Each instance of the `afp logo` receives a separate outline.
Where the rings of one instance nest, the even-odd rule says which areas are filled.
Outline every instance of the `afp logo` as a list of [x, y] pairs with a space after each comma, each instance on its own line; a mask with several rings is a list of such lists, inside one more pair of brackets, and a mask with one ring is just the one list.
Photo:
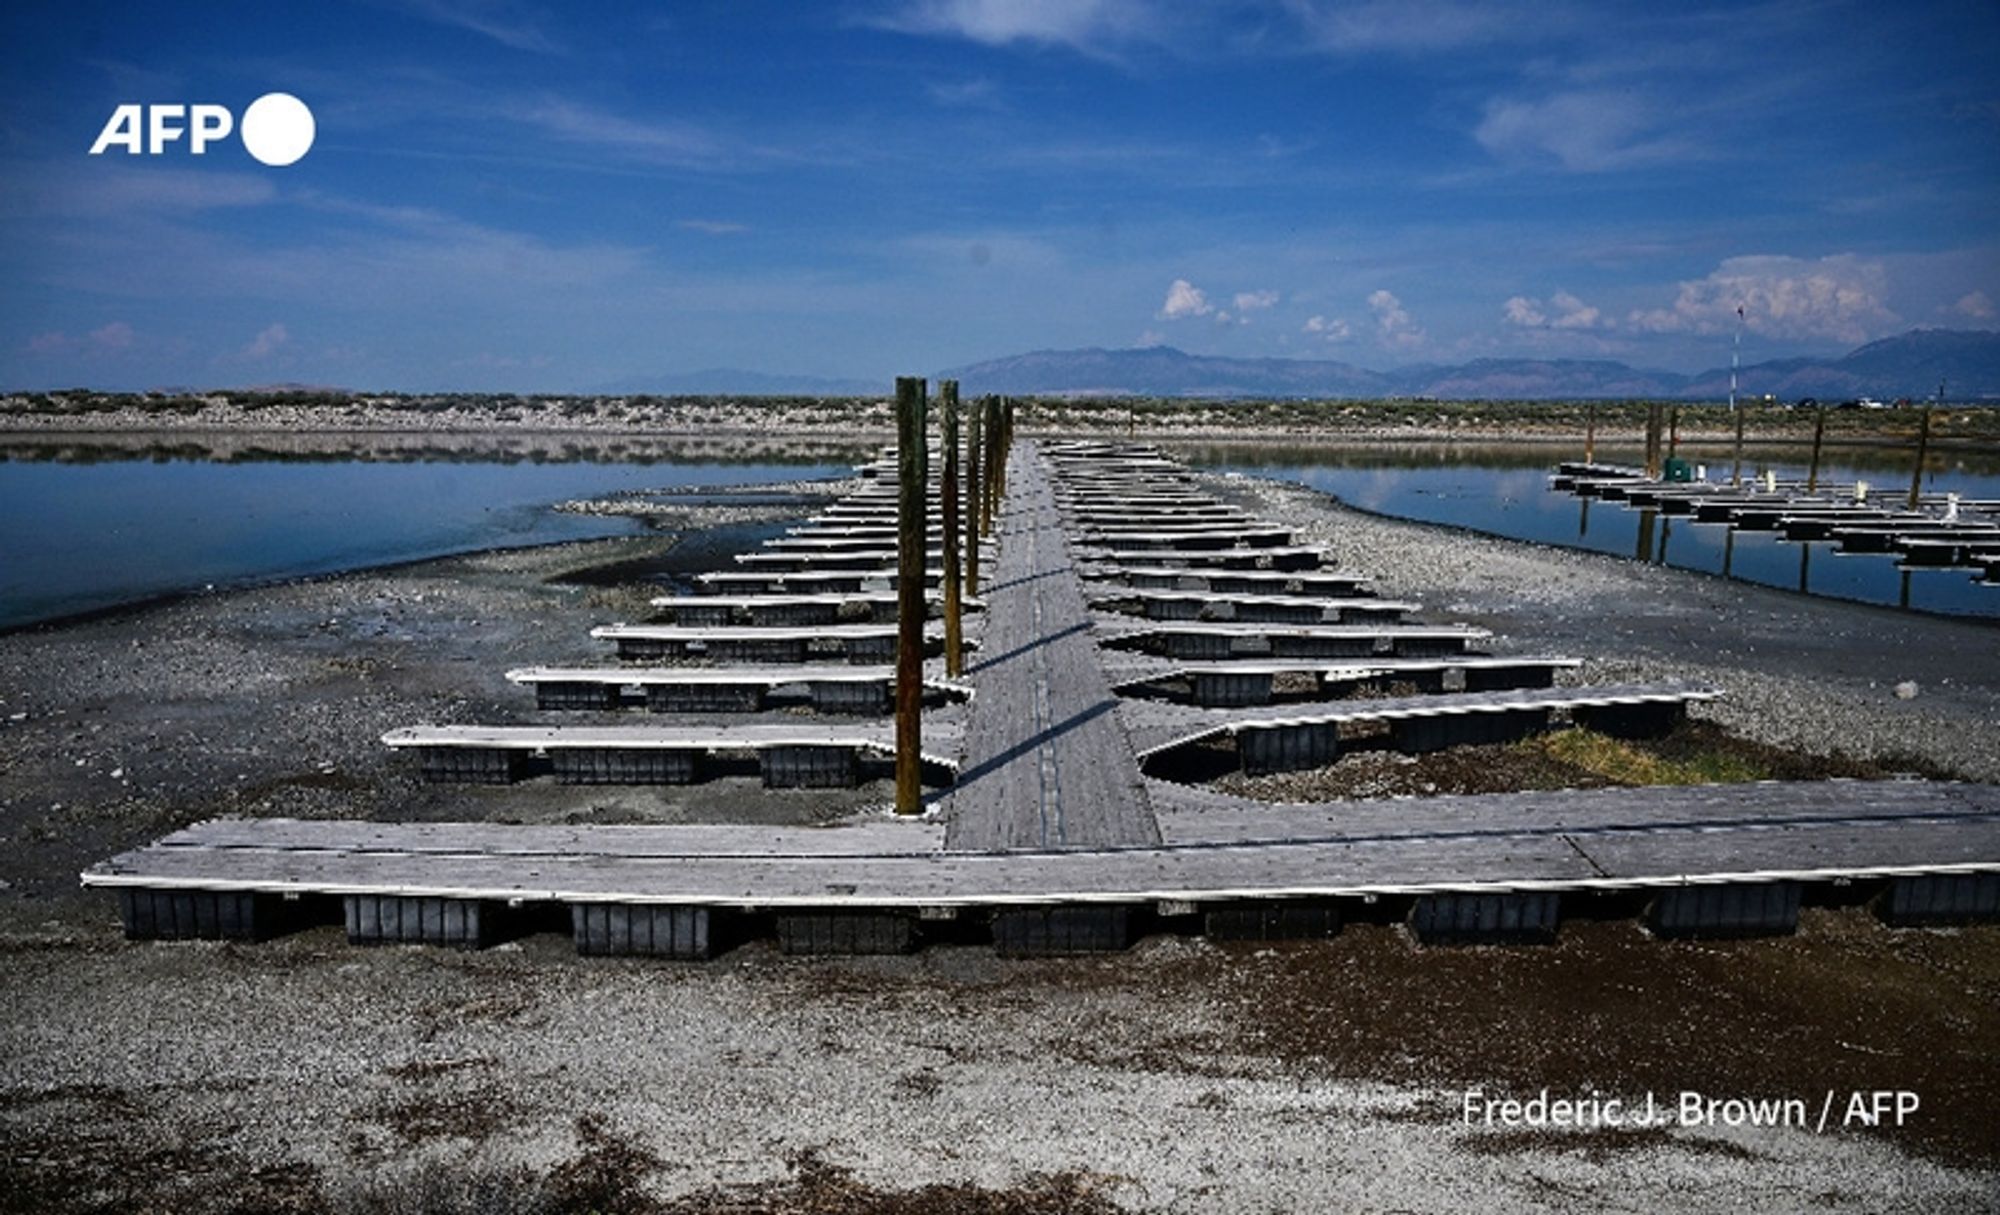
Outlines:
[[[121, 148], [129, 155], [163, 155], [175, 144], [184, 140], [189, 154], [204, 155], [210, 144], [227, 138], [238, 125], [227, 108], [217, 104], [127, 104], [118, 105], [91, 147], [90, 155], [101, 155], [110, 149]], [[289, 166], [303, 157], [313, 144], [316, 133], [315, 117], [305, 103], [288, 93], [276, 92], [257, 97], [243, 112], [239, 135], [246, 151], [259, 162], [274, 167]]]

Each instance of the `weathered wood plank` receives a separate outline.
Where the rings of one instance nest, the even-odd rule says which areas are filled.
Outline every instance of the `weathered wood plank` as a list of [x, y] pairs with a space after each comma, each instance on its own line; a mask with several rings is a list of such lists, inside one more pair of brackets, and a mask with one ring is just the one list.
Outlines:
[[948, 846], [957, 849], [1112, 846], [1158, 840], [1135, 759], [1114, 714], [1118, 698], [1111, 692], [1088, 634], [1089, 613], [1062, 538], [1048, 482], [1032, 444], [1022, 442], [1012, 454], [1007, 512], [1001, 517], [1000, 557], [985, 590], [989, 605], [981, 661], [969, 667], [977, 688], [967, 725], [970, 750], [949, 800]]
[[85, 873], [87, 886], [394, 893], [400, 896], [518, 901], [680, 903], [726, 906], [958, 906], [1367, 895], [1435, 891], [1646, 888], [1695, 882], [1806, 880], [1899, 873], [2000, 872], [2000, 817], [1985, 815], [1936, 821], [1817, 824], [1733, 830], [1641, 831], [1593, 836], [1579, 844], [1571, 835], [1548, 831], [1488, 837], [1439, 836], [1190, 847], [1000, 853], [943, 853], [920, 857], [551, 857], [523, 866], [520, 857], [156, 847], [122, 855]]
[[1462, 834], [1479, 835], [1541, 830], [1582, 837], [1598, 831], [1781, 829], [1790, 822], [1842, 822], [1866, 819], [1937, 821], [2000, 815], [2000, 787], [1931, 782], [1839, 782], [1779, 782], [1683, 787], [1626, 788], [1359, 800], [1304, 804], [1258, 802], [1197, 787], [1154, 782], [1151, 801], [1165, 842], [1171, 845], [1319, 840]]
[[407, 823], [280, 819], [210, 819], [164, 837], [151, 846], [162, 848], [256, 849], [458, 854], [467, 853], [527, 857], [567, 855], [617, 857], [892, 855], [921, 855], [936, 851], [945, 837], [941, 822], [875, 816], [824, 827], [764, 827], [723, 824], [520, 825], [471, 822]]
[[[792, 724], [577, 726], [525, 726], [457, 725], [403, 727], [383, 735], [382, 741], [393, 748], [498, 750], [541, 753], [570, 749], [623, 750], [759, 751], [791, 747], [840, 747], [874, 753], [895, 753], [895, 740], [890, 723], [827, 721]], [[925, 750], [923, 761], [949, 769], [958, 765], [949, 742], [938, 751]]]

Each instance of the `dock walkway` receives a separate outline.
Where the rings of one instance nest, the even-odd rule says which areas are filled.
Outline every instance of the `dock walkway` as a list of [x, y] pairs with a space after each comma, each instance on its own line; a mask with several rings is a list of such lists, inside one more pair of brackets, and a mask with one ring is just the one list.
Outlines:
[[1955, 494], [1920, 493], [1915, 500], [1889, 489], [1870, 501], [1863, 486], [1824, 483], [1811, 486], [1771, 478], [1739, 484], [1667, 481], [1650, 478], [1640, 469], [1588, 464], [1561, 464], [1549, 478], [1549, 488], [1584, 498], [1599, 498], [1663, 516], [1690, 516], [1697, 524], [1714, 524], [1738, 531], [1775, 533], [1784, 542], [1830, 542], [1839, 555], [1866, 554], [1893, 556], [1901, 569], [1966, 569], [1980, 585], [1999, 585], [1982, 553], [2000, 544], [2000, 502], [1961, 498]]
[[[761, 930], [792, 952], [885, 952], [911, 948], [929, 933], [987, 935], [1004, 954], [1118, 949], [1149, 928], [1256, 937], [1334, 932], [1348, 905], [1398, 899], [1421, 941], [1548, 939], [1569, 900], [1627, 893], [1656, 934], [1723, 936], [1790, 931], [1808, 889], [1867, 882], [1891, 924], [2000, 919], [2000, 787], [1939, 782], [1826, 782], [1547, 792], [1279, 805], [1143, 775], [1140, 757], [1228, 744], [1250, 771], [1277, 771], [1339, 762], [1352, 723], [1388, 724], [1388, 745], [1419, 751], [1545, 728], [1553, 711], [1648, 733], [1712, 689], [1551, 685], [1576, 659], [1474, 652], [1485, 632], [1454, 623], [1307, 627], [1314, 653], [1291, 657], [1232, 644], [1247, 638], [1281, 650], [1285, 625], [1171, 626], [1093, 611], [1093, 596], [1165, 581], [1279, 607], [1305, 594], [1366, 595], [1364, 577], [1326, 571], [1323, 550], [1240, 542], [1207, 551], [1139, 549], [1091, 562], [1078, 511], [1204, 510], [1215, 504], [1177, 464], [1116, 443], [1018, 443], [1007, 462], [1007, 495], [979, 585], [988, 610], [967, 622], [966, 704], [926, 711], [924, 750], [937, 781], [927, 818], [823, 828], [409, 824], [248, 820], [202, 823], [92, 867], [84, 884], [116, 892], [131, 937], [268, 937], [337, 900], [351, 940], [485, 946], [543, 910], [568, 908], [578, 951], [696, 959]], [[636, 726], [437, 727], [392, 735], [454, 780], [514, 779], [530, 761], [581, 783], [699, 780], [704, 771], [650, 755], [756, 752], [771, 785], [852, 783], [856, 754], [881, 755], [891, 735], [884, 721], [773, 717], [768, 711]], [[881, 670], [805, 665], [801, 638], [874, 640], [856, 626], [766, 627], [705, 630], [749, 647], [759, 666], [541, 670], [558, 688], [548, 709], [611, 708], [602, 688], [657, 679], [769, 685], [848, 673], [876, 688]], [[1103, 647], [1164, 634], [1220, 638], [1190, 657], [1146, 658]], [[1371, 679], [1395, 684], [1388, 698], [1338, 699]], [[638, 625], [675, 645], [704, 631]], [[1416, 653], [1373, 654], [1377, 641]]]
[[989, 616], [980, 658], [969, 670], [977, 689], [968, 721], [969, 753], [948, 805], [947, 847], [956, 850], [1054, 849], [1153, 843], [1160, 839], [1136, 759], [1116, 717], [1119, 699], [1110, 687], [1090, 635], [1093, 617], [1065, 539], [1065, 529], [1045, 470], [1030, 444], [1022, 444], [1009, 464], [1009, 503], [999, 522], [1000, 557], [984, 589]]

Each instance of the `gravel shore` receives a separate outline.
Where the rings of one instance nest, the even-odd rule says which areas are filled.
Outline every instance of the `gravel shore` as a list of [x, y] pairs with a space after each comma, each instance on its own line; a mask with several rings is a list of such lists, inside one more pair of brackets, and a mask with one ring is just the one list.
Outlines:
[[[125, 944], [107, 899], [75, 889], [80, 867], [193, 820], [224, 814], [495, 821], [827, 821], [879, 805], [882, 789], [772, 796], [746, 782], [649, 790], [427, 787], [376, 738], [414, 721], [524, 720], [531, 710], [503, 673], [521, 663], [601, 660], [590, 625], [644, 614], [648, 585], [581, 576], [669, 559], [673, 537], [642, 537], [464, 557], [189, 600], [0, 638], [0, 1212], [83, 1210], [1265, 1211], [1321, 1209], [1989, 1209], [2000, 1180], [2000, 928], [1890, 933], [1857, 907], [1809, 907], [1796, 938], [1670, 946], [1623, 920], [1572, 923], [1549, 949], [1418, 949], [1392, 924], [1356, 923], [1332, 940], [1259, 949], [1153, 937], [1125, 956], [1007, 963], [976, 947], [938, 947], [908, 958], [807, 961], [755, 944], [700, 966], [576, 957], [564, 937], [542, 934], [484, 953], [351, 948], [330, 928], [256, 946]], [[1218, 477], [1218, 489], [1331, 544], [1383, 591], [1495, 630], [1499, 648], [1586, 656], [1585, 679], [1694, 677], [1729, 690], [1709, 713], [1732, 731], [1805, 751], [1913, 757], [1971, 779], [2000, 780], [2000, 651], [1993, 628], [1816, 600], [1686, 573], [1368, 517], [1301, 488]], [[1801, 1098], [1912, 1088], [1924, 1104], [1903, 1127], [1499, 1129], [1463, 1117], [1471, 1088], [1504, 1097]], [[507, 1194], [479, 1209], [465, 1197], [484, 1186]]]
[[[1817, 755], [1840, 753], [1868, 759], [1916, 758], [1962, 780], [2000, 781], [2000, 626], [1797, 594], [1682, 570], [1375, 516], [1300, 485], [1229, 475], [1207, 476], [1209, 487], [1255, 512], [1293, 524], [1303, 542], [1330, 544], [1345, 568], [1369, 572], [1380, 595], [1424, 602], [1428, 618], [1461, 620], [1492, 629], [1495, 652], [1564, 654], [1585, 659], [1577, 682], [1679, 679], [1715, 684], [1727, 695], [1695, 711], [1745, 737]], [[1915, 695], [1898, 697], [1897, 686], [1914, 684]]]

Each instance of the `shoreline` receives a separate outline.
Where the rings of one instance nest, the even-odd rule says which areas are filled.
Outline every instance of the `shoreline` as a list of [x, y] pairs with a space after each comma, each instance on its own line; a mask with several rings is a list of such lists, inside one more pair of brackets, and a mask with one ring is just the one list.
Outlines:
[[[100, 441], [138, 435], [226, 437], [262, 433], [327, 442], [546, 438], [573, 444], [594, 441], [718, 440], [727, 443], [890, 440], [895, 430], [890, 394], [853, 397], [651, 396], [433, 394], [377, 396], [331, 391], [266, 394], [226, 390], [174, 397], [80, 391], [7, 395], [0, 409], [0, 445], [68, 438]], [[1928, 443], [1937, 450], [1981, 450], [2000, 444], [2000, 408], [1960, 403], [1931, 408], [1802, 410], [1747, 400], [1735, 409], [1717, 402], [1562, 399], [1478, 400], [1018, 396], [1022, 431], [1171, 440], [1263, 440], [1582, 443], [1587, 429], [1611, 444], [1641, 442], [1650, 405], [1668, 408], [1683, 443], [1732, 443], [1740, 426], [1745, 446], [1809, 442], [1817, 425], [1829, 446], [1915, 446], [1920, 416], [1932, 415]]]
[[[280, 588], [301, 588], [356, 576], [388, 575], [441, 561], [498, 554], [561, 549], [610, 541], [648, 538], [645, 530], [636, 530], [628, 534], [482, 546], [308, 573], [254, 576], [174, 589], [129, 600], [19, 623], [0, 623], [0, 638], [51, 631], [126, 618], [187, 603], [247, 592]], [[633, 517], [630, 522], [642, 529], [645, 523]]]
[[[674, 498], [728, 498], [736, 496], [790, 496], [803, 501], [838, 494], [849, 477], [764, 483], [756, 486], [670, 486], [655, 490], [629, 491], [587, 499], [573, 499], [546, 504], [549, 513], [604, 520], [608, 529], [623, 525], [624, 531], [603, 535], [450, 548], [408, 557], [299, 572], [259, 574], [166, 589], [133, 598], [25, 621], [0, 623], [0, 636], [89, 622], [208, 596], [277, 586], [313, 583], [352, 574], [382, 573], [449, 558], [577, 545], [605, 540], [655, 537], [673, 533], [673, 524], [682, 522], [681, 533], [783, 514], [795, 503], [689, 506], [674, 504]], [[644, 505], [645, 499], [659, 499], [663, 505]], [[619, 503], [641, 503], [619, 510]]]
[[[82, 623], [171, 605], [183, 600], [279, 585], [311, 583], [350, 574], [383, 572], [443, 559], [589, 543], [598, 540], [645, 537], [666, 530], [662, 522], [691, 512], [671, 505], [673, 498], [683, 496], [720, 497], [774, 493], [817, 494], [839, 492], [841, 477], [811, 481], [789, 481], [726, 488], [694, 486], [617, 493], [550, 504], [548, 509], [560, 513], [611, 520], [625, 519], [634, 530], [626, 534], [450, 549], [412, 557], [301, 573], [262, 575], [168, 589], [134, 598], [21, 622], [0, 622], [0, 637]], [[1919, 607], [1902, 607], [1830, 595], [1815, 594], [1675, 565], [1671, 569], [1728, 584], [1743, 584], [1802, 598], [1878, 608], [1898, 615], [1962, 621], [2000, 628], [2000, 617], [1941, 612]], [[1328, 492], [1314, 490], [1353, 514], [1382, 520], [1418, 524], [1447, 532], [1517, 543], [1552, 552], [1597, 553], [1591, 549], [1520, 538], [1461, 525], [1408, 518], [1355, 505]], [[1200, 443], [1207, 447], [1258, 446], [1263, 440], [1247, 439], [1238, 444]], [[1457, 439], [1412, 440], [1408, 446], [1423, 446]], [[1277, 480], [1260, 472], [1242, 474], [1260, 480]], [[661, 499], [669, 505], [647, 505], [647, 498]], [[714, 520], [703, 520], [698, 526], [715, 526]], [[1311, 487], [1284, 481], [1304, 490]]]
[[[1794, 938], [1679, 944], [1649, 939], [1635, 924], [1580, 918], [1538, 949], [1420, 949], [1392, 923], [1353, 922], [1328, 941], [1236, 946], [1154, 936], [1123, 955], [1010, 963], [974, 946], [938, 946], [908, 957], [790, 958], [761, 943], [695, 964], [576, 957], [567, 938], [543, 932], [481, 953], [349, 946], [334, 927], [254, 945], [125, 943], [107, 900], [74, 884], [81, 866], [197, 819], [234, 815], [419, 821], [824, 823], [871, 811], [881, 791], [767, 793], [749, 782], [654, 788], [426, 785], [376, 737], [411, 721], [528, 720], [535, 710], [503, 673], [519, 663], [603, 660], [588, 626], [645, 611], [646, 586], [562, 581], [672, 544], [644, 535], [483, 552], [229, 592], [0, 642], [0, 991], [0, 1133], [28, 1149], [0, 1162], [0, 1182], [45, 1210], [87, 1210], [107, 1192], [151, 1208], [336, 1210], [360, 1185], [554, 1178], [602, 1166], [634, 1197], [618, 1210], [695, 1212], [934, 1192], [1024, 1213], [1365, 1208], [1598, 1211], [1612, 1198], [1650, 1208], [1715, 1194], [1780, 1208], [1811, 1192], [1833, 1210], [1976, 1208], [2000, 1178], [1988, 1107], [2000, 1064], [2000, 926], [1892, 932], [1856, 906], [1808, 906]], [[1937, 656], [1914, 701], [1868, 686], [1887, 666], [1844, 659], [1841, 637], [1879, 609], [1692, 581], [1681, 571], [1368, 515], [1289, 483], [1215, 476], [1212, 483], [1336, 546], [1343, 565], [1375, 575], [1379, 593], [1422, 599], [1428, 616], [1488, 623], [1500, 651], [1567, 650], [1587, 658], [1587, 675], [1688, 673], [1691, 641], [1704, 651], [1694, 677], [1734, 681], [1716, 720], [1795, 743], [1854, 736], [1883, 751], [1957, 741], [2000, 771], [2000, 655]], [[1817, 1136], [1801, 1129], [1658, 1128], [1641, 1133], [1470, 1128], [1458, 1117], [1466, 1091], [1518, 1097], [1694, 1091], [1716, 1099], [1807, 1096], [1829, 1088], [1917, 1090], [1923, 1115], [1909, 1126]], [[1949, 639], [1959, 627], [1921, 618], [1918, 639]]]
[[[1819, 754], [1922, 755], [1968, 779], [2000, 782], [2000, 657], [1991, 620], [1926, 613], [1820, 596], [1599, 553], [1501, 537], [1478, 531], [1371, 514], [1300, 483], [1203, 473], [1211, 488], [1266, 516], [1293, 521], [1303, 541], [1328, 543], [1346, 567], [1373, 572], [1378, 594], [1419, 599], [1429, 612], [1484, 625], [1494, 631], [1496, 648], [1550, 652], [1568, 647], [1592, 680], [1696, 679], [1725, 688], [1725, 697], [1694, 712], [1758, 742]], [[1894, 689], [1909, 681], [1918, 685], [1915, 697], [1900, 699]]]
[[[2000, 630], [2000, 617], [1935, 611], [1919, 607], [1904, 607], [1835, 595], [1799, 591], [1790, 587], [1759, 582], [1702, 569], [1673, 565], [1655, 566], [1724, 586], [1743, 586], [1777, 594], [1806, 603], [1817, 602], [1871, 609], [1888, 614], [1890, 619], [1909, 617], [1966, 624]], [[1550, 554], [1584, 554], [1636, 565], [1632, 559], [1588, 548], [1509, 536], [1468, 525], [1424, 520], [1374, 510], [1354, 504], [1329, 491], [1318, 490], [1298, 482], [1258, 476], [1257, 480], [1266, 480], [1319, 494], [1347, 514], [1393, 524], [1412, 524], [1471, 539], [1501, 541]]]
[[[782, 450], [787, 442], [817, 447], [894, 442], [894, 429], [885, 421], [844, 421], [770, 426], [552, 426], [542, 421], [513, 425], [486, 423], [445, 427], [406, 426], [279, 425], [264, 420], [222, 425], [207, 420], [181, 425], [146, 415], [115, 425], [74, 426], [62, 421], [27, 427], [0, 424], [0, 460], [9, 446], [146, 444], [156, 448], [185, 447], [201, 441], [225, 449], [248, 439], [282, 439], [295, 447], [353, 445], [366, 441], [422, 440], [446, 450], [455, 445], [544, 441], [574, 445], [586, 440], [659, 445], [686, 443], [725, 445], [765, 441]], [[1249, 446], [1302, 438], [1329, 444], [1461, 444], [1583, 448], [1584, 430], [1565, 428], [1541, 430], [1429, 425], [1387, 426], [1295, 426], [1245, 422], [1128, 428], [1098, 423], [1051, 425], [1037, 419], [1031, 434], [1153, 442], [1196, 442], [1216, 446]], [[1825, 434], [1822, 446], [1832, 450], [1914, 448], [1913, 439], [1898, 430]], [[1795, 431], [1746, 433], [1745, 450], [1811, 446], [1810, 426]], [[1991, 449], [1992, 437], [1943, 435], [1929, 439], [1931, 451], [1981, 451]], [[1606, 426], [1596, 431], [1596, 443], [1611, 447], [1636, 447], [1644, 444], [1643, 428]], [[1707, 447], [1734, 445], [1733, 431], [1688, 429], [1680, 434], [1681, 445]]]

